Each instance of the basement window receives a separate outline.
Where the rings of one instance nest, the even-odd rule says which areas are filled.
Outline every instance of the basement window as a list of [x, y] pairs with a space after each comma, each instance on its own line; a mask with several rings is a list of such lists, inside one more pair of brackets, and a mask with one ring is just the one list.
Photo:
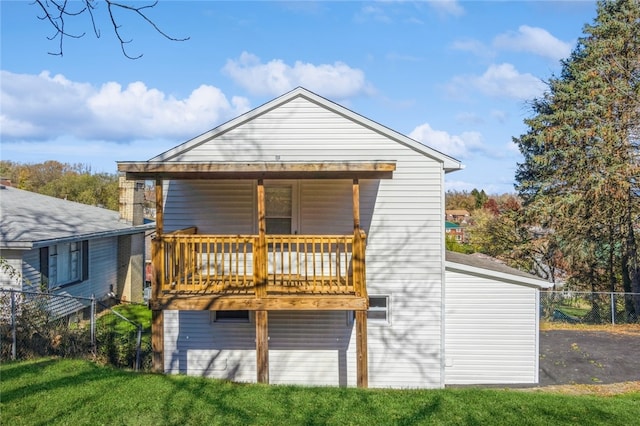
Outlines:
[[250, 314], [248, 310], [230, 310], [226, 311], [212, 311], [212, 321], [215, 322], [240, 323], [250, 323]]
[[367, 313], [367, 319], [372, 322], [376, 323], [380, 323], [389, 324], [389, 296], [369, 296], [369, 309]]

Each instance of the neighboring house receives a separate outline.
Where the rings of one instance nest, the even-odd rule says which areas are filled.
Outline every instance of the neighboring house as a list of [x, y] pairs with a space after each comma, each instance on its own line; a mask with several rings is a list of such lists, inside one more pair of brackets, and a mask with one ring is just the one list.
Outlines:
[[444, 174], [462, 168], [458, 161], [300, 87], [214, 129], [144, 162], [118, 162], [118, 168], [131, 180], [151, 179], [156, 181], [156, 236], [153, 242], [152, 340], [155, 370], [244, 381], [371, 387], [428, 388], [445, 386], [445, 322]]
[[445, 224], [445, 233], [450, 236], [456, 241], [460, 243], [466, 243], [467, 241], [465, 234], [465, 230], [464, 227], [454, 222], [446, 221]]
[[[46, 291], [55, 294], [101, 299], [109, 297], [131, 301], [142, 301], [144, 257], [144, 232], [155, 225], [142, 225], [141, 209], [133, 199], [139, 194], [135, 182], [121, 183], [121, 213], [22, 190], [4, 185], [0, 186], [0, 256], [18, 276], [11, 277], [11, 271], [3, 269], [0, 273], [0, 288], [28, 291]], [[80, 301], [70, 302], [57, 307], [58, 314], [67, 314], [84, 307]]]
[[450, 210], [445, 210], [446, 220], [460, 224], [468, 224], [471, 218], [470, 214], [467, 210], [461, 209], [454, 209]]

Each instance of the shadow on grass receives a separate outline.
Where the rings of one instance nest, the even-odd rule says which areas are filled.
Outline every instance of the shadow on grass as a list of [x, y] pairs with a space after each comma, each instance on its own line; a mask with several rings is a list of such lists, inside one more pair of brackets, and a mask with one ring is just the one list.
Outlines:
[[636, 398], [620, 398], [574, 397], [562, 395], [479, 389], [417, 390], [366, 389], [245, 384], [177, 375], [141, 374], [97, 365], [88, 361], [44, 359], [36, 361], [2, 365], [1, 402], [6, 424], [173, 424], [177, 425], [204, 424], [244, 425], [249, 424], [300, 424], [311, 425], [344, 424], [368, 425], [381, 424], [516, 424], [523, 421], [533, 424], [574, 424], [584, 417], [592, 424], [632, 424], [639, 414]]

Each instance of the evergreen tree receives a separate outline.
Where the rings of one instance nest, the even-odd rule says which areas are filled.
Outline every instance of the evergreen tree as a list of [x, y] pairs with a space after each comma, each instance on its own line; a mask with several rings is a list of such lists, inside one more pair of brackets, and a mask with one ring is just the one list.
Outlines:
[[[562, 63], [561, 75], [550, 79], [547, 93], [532, 103], [533, 117], [524, 121], [529, 128], [527, 133], [514, 139], [525, 159], [516, 172], [517, 189], [525, 205], [525, 213], [530, 222], [547, 230], [545, 238], [553, 239], [564, 255], [570, 277], [593, 290], [614, 290], [621, 281], [625, 291], [640, 293], [640, 265], [637, 233], [640, 213], [640, 3], [636, 0], [603, 0], [598, 3], [596, 20], [583, 28], [585, 34], [570, 57]], [[640, 296], [627, 306], [629, 315], [637, 317], [640, 312]]]

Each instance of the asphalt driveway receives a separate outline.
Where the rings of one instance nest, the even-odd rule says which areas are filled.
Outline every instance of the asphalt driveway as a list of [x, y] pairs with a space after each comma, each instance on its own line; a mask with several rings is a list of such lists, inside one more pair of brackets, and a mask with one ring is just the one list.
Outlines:
[[540, 363], [539, 386], [574, 384], [603, 384], [618, 383], [630, 381], [640, 381], [640, 334], [621, 334], [602, 331], [548, 330], [540, 332]]

